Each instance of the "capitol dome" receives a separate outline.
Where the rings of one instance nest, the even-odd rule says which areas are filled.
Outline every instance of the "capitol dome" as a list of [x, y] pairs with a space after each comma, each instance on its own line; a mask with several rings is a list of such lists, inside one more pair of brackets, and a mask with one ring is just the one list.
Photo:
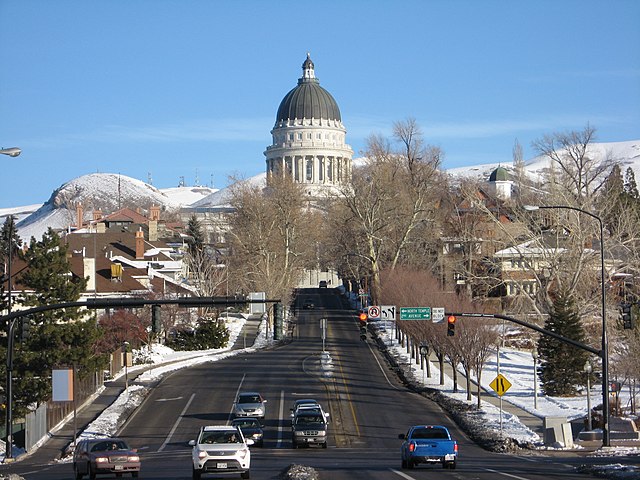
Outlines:
[[314, 65], [308, 54], [306, 59], [302, 66], [303, 70], [303, 76], [298, 81], [298, 85], [286, 94], [278, 108], [276, 121], [278, 122], [299, 119], [310, 119], [314, 118], [341, 121], [340, 112], [337, 103], [330, 93], [320, 86], [318, 80], [314, 74]]
[[302, 65], [302, 77], [298, 79], [298, 84], [284, 96], [277, 110], [276, 121], [272, 131], [272, 144], [267, 147], [264, 153], [266, 157], [267, 183], [276, 175], [288, 175], [297, 183], [303, 184], [306, 195], [310, 198], [317, 199], [338, 193], [341, 187], [349, 182], [351, 175], [353, 150], [346, 142], [346, 129], [342, 123], [341, 114], [336, 101], [330, 93], [320, 86], [314, 71], [314, 65], [308, 53], [306, 59]]

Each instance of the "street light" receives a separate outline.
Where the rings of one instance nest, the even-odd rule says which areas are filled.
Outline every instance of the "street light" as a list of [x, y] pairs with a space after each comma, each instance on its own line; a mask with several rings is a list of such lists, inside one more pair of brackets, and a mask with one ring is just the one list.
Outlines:
[[587, 360], [583, 368], [586, 374], [587, 384], [587, 430], [590, 431], [592, 430], [592, 419], [591, 410], [590, 387], [590, 377], [592, 370], [591, 363]]
[[[13, 425], [12, 416], [12, 380], [13, 358], [13, 350], [15, 330], [18, 319], [13, 319], [7, 322], [7, 346], [6, 369], [6, 389], [5, 393], [6, 411], [5, 425], [6, 433], [6, 439], [5, 462], [12, 460], [12, 450], [13, 440], [12, 429]], [[8, 296], [7, 301], [7, 314], [11, 314], [12, 310], [12, 262], [14, 223], [13, 217], [9, 215], [7, 246], [8, 246], [7, 259], [7, 274], [6, 276]]]
[[609, 410], [609, 389], [608, 346], [606, 316], [605, 270], [604, 259], [604, 232], [602, 219], [598, 216], [588, 211], [575, 207], [563, 205], [545, 206], [531, 206], [525, 205], [524, 209], [528, 211], [535, 211], [541, 209], [566, 209], [576, 211], [585, 214], [598, 221], [600, 232], [601, 281], [601, 310], [602, 323], [601, 346], [600, 354], [602, 362], [602, 386], [603, 408], [603, 446], [610, 447], [609, 422], [610, 413]]
[[535, 345], [532, 351], [532, 355], [534, 363], [534, 409], [536, 409], [537, 411], [538, 406], [537, 402], [538, 398], [538, 392], [537, 369], [537, 363], [539, 356], [536, 346], [535, 348]]
[[10, 148], [4, 148], [0, 149], [0, 154], [9, 155], [7, 156], [16, 157], [21, 154], [21, 149], [17, 147], [12, 147]]
[[[12, 379], [13, 357], [13, 337], [17, 319], [13, 319], [8, 322], [7, 329], [6, 388], [5, 394], [6, 410], [6, 417], [5, 421], [6, 433], [6, 442], [5, 461], [12, 460], [12, 447], [13, 443], [12, 432]], [[7, 313], [11, 315], [12, 307], [12, 261], [13, 239], [14, 230], [13, 227], [13, 218], [10, 216], [8, 235], [7, 278], [7, 289], [8, 293], [7, 308]], [[17, 147], [0, 149], [0, 153], [12, 157], [16, 157], [21, 154], [21, 149]]]

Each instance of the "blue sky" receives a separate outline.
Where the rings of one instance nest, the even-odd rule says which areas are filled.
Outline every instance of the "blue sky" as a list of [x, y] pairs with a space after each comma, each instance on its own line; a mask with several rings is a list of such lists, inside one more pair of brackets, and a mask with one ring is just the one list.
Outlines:
[[57, 187], [77, 176], [97, 172], [114, 172], [151, 182], [159, 188], [176, 186], [182, 176], [188, 184], [228, 185], [229, 175], [252, 176], [265, 170], [263, 150], [271, 143], [270, 133], [280, 101], [297, 82], [306, 53], [310, 51], [320, 83], [337, 99], [347, 131], [347, 140], [358, 157], [371, 133], [388, 135], [394, 121], [416, 118], [428, 142], [444, 149], [446, 168], [511, 160], [515, 139], [524, 147], [526, 160], [535, 156], [530, 143], [548, 133], [583, 129], [588, 123], [597, 129], [597, 141], [610, 142], [640, 139], [640, 2], [633, 0], [491, 0], [392, 1], [360, 0], [289, 1], [121, 0], [0, 0], [0, 147], [21, 147], [21, 157], [0, 156], [0, 208], [44, 202]]

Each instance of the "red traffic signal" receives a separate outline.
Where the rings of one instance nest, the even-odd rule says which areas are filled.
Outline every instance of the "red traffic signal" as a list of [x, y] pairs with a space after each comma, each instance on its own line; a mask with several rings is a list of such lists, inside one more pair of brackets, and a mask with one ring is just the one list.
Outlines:
[[366, 323], [368, 319], [368, 317], [367, 313], [363, 312], [360, 312], [358, 317], [360, 322], [362, 323]]
[[455, 327], [456, 317], [453, 315], [449, 315], [447, 319], [447, 335], [450, 336], [454, 336], [455, 334]]

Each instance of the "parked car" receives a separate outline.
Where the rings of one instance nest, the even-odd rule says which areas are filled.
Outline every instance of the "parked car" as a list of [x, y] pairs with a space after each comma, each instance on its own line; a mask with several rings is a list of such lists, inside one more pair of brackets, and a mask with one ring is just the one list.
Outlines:
[[193, 447], [192, 452], [193, 471], [192, 476], [193, 480], [200, 480], [202, 474], [228, 474], [239, 473], [242, 479], [250, 479], [250, 469], [251, 455], [249, 446], [255, 443], [250, 439], [246, 439], [238, 426], [225, 425], [223, 426], [205, 426], [200, 429], [197, 439], [189, 441], [189, 445]]
[[318, 413], [309, 412], [302, 410], [296, 413], [292, 423], [292, 446], [294, 449], [304, 445], [319, 445], [323, 448], [327, 448], [327, 437], [328, 423], [326, 419], [322, 414]]
[[402, 467], [411, 469], [415, 466], [422, 463], [441, 463], [444, 468], [455, 469], [457, 461], [458, 449], [457, 441], [453, 440], [447, 428], [443, 426], [433, 425], [420, 425], [410, 427], [406, 434], [400, 434], [399, 438], [404, 440], [401, 447]]
[[266, 414], [266, 405], [267, 401], [257, 392], [240, 392], [237, 397], [233, 407], [233, 417], [255, 417], [260, 419], [264, 419]]
[[312, 300], [306, 300], [303, 305], [303, 308], [306, 309], [313, 309], [315, 306]]
[[75, 479], [80, 480], [85, 474], [92, 480], [98, 475], [109, 474], [115, 474], [120, 477], [123, 474], [131, 474], [132, 477], [138, 477], [141, 466], [140, 458], [136, 450], [131, 448], [124, 440], [117, 438], [105, 437], [96, 439], [80, 440], [76, 446], [73, 457], [73, 467]]
[[319, 283], [319, 288], [327, 288], [328, 286], [327, 281], [325, 280], [321, 280]]
[[255, 446], [262, 447], [264, 440], [264, 433], [263, 426], [257, 418], [253, 417], [240, 417], [231, 421], [231, 426], [238, 426], [242, 431], [245, 438], [253, 440]]

